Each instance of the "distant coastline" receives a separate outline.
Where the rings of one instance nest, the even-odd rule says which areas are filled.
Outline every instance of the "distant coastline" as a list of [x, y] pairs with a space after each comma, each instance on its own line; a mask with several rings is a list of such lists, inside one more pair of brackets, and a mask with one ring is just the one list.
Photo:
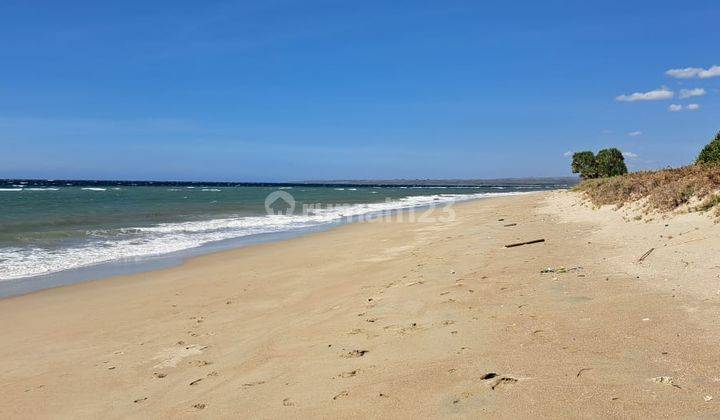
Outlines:
[[184, 186], [241, 187], [256, 186], [260, 187], [311, 186], [323, 187], [328, 186], [339, 186], [396, 187], [405, 186], [410, 187], [427, 186], [440, 187], [444, 186], [461, 187], [503, 186], [532, 185], [547, 187], [549, 186], [568, 187], [576, 185], [580, 180], [576, 177], [527, 177], [525, 178], [469, 179], [387, 179], [365, 180], [315, 180], [280, 182], [241, 182], [219, 181], [183, 181], [161, 180], [105, 180], [73, 179], [54, 179], [12, 178], [0, 179], [0, 188], [21, 186], [34, 187], [43, 187], [78, 186], [83, 187], [104, 186]]

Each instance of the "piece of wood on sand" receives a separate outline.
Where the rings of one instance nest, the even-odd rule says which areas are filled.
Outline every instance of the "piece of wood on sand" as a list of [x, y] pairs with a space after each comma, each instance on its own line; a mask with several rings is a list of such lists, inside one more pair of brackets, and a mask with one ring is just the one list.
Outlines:
[[543, 239], [539, 239], [523, 242], [509, 244], [505, 245], [505, 248], [508, 248], [520, 246], [532, 244], [545, 242], [545, 241], [544, 237]]
[[645, 260], [655, 249], [654, 247], [652, 248], [651, 248], [641, 256], [638, 260], [638, 262], [641, 262]]

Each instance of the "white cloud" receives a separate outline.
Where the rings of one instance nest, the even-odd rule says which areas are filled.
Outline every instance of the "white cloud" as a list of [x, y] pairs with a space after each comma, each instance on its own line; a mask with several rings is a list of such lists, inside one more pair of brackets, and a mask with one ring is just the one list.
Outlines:
[[704, 88], [696, 88], [692, 89], [682, 89], [680, 92], [679, 96], [682, 100], [687, 98], [703, 96], [707, 93]]
[[570, 157], [575, 153], [571, 151], [567, 151], [562, 155], [565, 157]]
[[643, 134], [642, 131], [638, 131], [640, 130], [636, 131], [628, 132], [627, 135], [633, 137], [639, 136]]
[[702, 79], [720, 76], [720, 66], [714, 65], [707, 69], [700, 68], [694, 67], [689, 67], [681, 69], [671, 69], [665, 72], [667, 75], [672, 77], [681, 79], [700, 78]]
[[637, 158], [638, 156], [638, 155], [632, 152], [622, 152], [623, 156], [627, 158]]
[[668, 107], [668, 111], [673, 112], [679, 112], [683, 110], [695, 111], [699, 109], [700, 109], [700, 105], [695, 103], [691, 103], [683, 107], [682, 105], [676, 104], [672, 104]]
[[658, 89], [647, 92], [637, 92], [630, 94], [624, 94], [620, 95], [615, 98], [618, 101], [627, 102], [644, 101], [648, 101], [663, 100], [670, 99], [674, 97], [674, 92], [670, 90], [666, 87], [662, 87]]

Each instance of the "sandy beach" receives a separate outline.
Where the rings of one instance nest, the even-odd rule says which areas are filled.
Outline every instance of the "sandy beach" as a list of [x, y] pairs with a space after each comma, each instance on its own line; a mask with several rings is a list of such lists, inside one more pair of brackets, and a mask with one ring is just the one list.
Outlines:
[[[592, 210], [573, 193], [559, 191], [478, 200], [454, 206], [455, 220], [427, 222], [371, 222], [348, 225], [307, 236], [194, 258], [175, 268], [83, 283], [0, 300], [0, 361], [0, 418], [222, 418], [391, 417], [395, 418], [496, 417], [717, 417], [720, 413], [720, 318], [720, 227], [708, 216], [697, 214], [637, 220], [629, 213], [608, 209]], [[546, 242], [506, 249], [503, 245], [542, 238]]]

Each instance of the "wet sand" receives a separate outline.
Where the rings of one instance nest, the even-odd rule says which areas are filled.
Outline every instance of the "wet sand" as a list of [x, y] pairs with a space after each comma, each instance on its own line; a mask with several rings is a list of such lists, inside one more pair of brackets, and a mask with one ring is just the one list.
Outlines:
[[[704, 215], [688, 215], [645, 222], [609, 209], [591, 210], [569, 192], [553, 192], [487, 199], [455, 205], [455, 220], [428, 222], [376, 222], [347, 225], [326, 232], [194, 258], [179, 267], [67, 286], [0, 300], [1, 418], [254, 417], [483, 417], [718, 416], [720, 400], [720, 228]], [[546, 242], [506, 249], [502, 245], [541, 238]]]

